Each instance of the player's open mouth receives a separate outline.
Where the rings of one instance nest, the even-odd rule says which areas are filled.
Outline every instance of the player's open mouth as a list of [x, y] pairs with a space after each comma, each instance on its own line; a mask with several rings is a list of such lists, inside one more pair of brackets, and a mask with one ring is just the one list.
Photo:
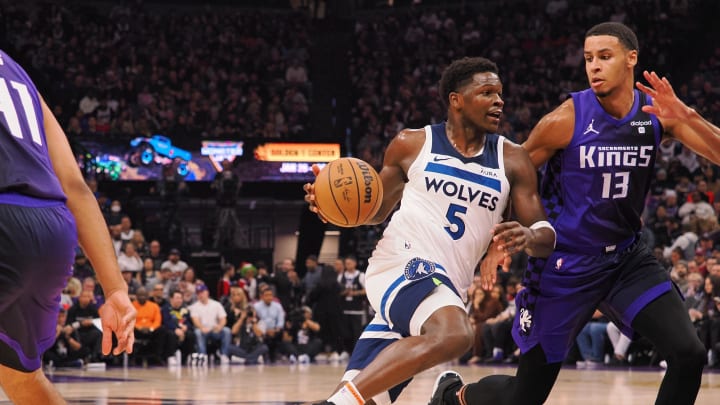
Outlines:
[[500, 118], [502, 114], [502, 110], [497, 110], [493, 111], [489, 111], [487, 115], [497, 119], [501, 119]]

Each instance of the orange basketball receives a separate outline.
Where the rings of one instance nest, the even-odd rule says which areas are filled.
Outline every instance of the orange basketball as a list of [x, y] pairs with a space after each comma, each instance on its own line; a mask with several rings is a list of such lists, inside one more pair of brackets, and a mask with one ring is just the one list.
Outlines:
[[314, 183], [315, 203], [320, 212], [329, 222], [342, 227], [350, 227], [362, 224], [375, 215], [381, 206], [383, 195], [382, 184], [378, 174], [370, 164], [357, 158], [345, 157], [330, 162], [319, 172]]

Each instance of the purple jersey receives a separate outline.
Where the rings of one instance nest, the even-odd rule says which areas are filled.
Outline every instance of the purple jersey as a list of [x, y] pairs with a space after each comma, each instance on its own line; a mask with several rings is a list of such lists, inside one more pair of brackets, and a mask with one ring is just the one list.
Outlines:
[[49, 157], [43, 122], [43, 112], [37, 90], [25, 71], [5, 53], [0, 50], [0, 202], [22, 205], [37, 205], [22, 197], [28, 196], [43, 200], [65, 201], [66, 197], [56, 176]]
[[561, 248], [585, 248], [601, 246], [613, 247], [633, 238], [641, 227], [641, 216], [652, 177], [657, 148], [661, 139], [662, 129], [656, 117], [641, 111], [641, 105], [651, 105], [651, 101], [645, 94], [634, 89], [634, 102], [630, 113], [621, 119], [616, 119], [605, 112], [592, 90], [588, 89], [572, 94], [575, 110], [575, 125], [572, 139], [565, 149], [557, 153], [548, 161], [541, 184], [541, 196], [549, 218], [557, 233], [557, 245]]

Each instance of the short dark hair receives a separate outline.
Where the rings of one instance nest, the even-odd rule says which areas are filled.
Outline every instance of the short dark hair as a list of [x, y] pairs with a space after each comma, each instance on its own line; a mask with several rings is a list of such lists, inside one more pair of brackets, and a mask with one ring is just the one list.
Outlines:
[[586, 32], [585, 38], [592, 36], [608, 35], [616, 37], [619, 41], [626, 49], [631, 50], [639, 51], [639, 43], [636, 35], [630, 28], [623, 24], [618, 22], [606, 22], [595, 25]]
[[470, 82], [476, 73], [492, 72], [498, 74], [498, 68], [496, 64], [487, 58], [479, 57], [467, 57], [453, 61], [443, 72], [439, 84], [439, 89], [440, 93], [443, 98], [443, 103], [447, 106], [450, 93], [455, 92]]

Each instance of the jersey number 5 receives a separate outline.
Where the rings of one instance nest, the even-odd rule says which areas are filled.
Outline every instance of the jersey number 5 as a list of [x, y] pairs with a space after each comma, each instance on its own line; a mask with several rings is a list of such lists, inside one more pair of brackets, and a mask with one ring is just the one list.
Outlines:
[[[616, 199], [628, 197], [629, 177], [630, 172], [617, 172], [615, 173], [602, 173], [603, 179], [602, 198], [609, 198]], [[611, 196], [611, 191], [613, 192]]]
[[464, 219], [460, 216], [466, 214], [467, 210], [467, 207], [455, 204], [450, 204], [447, 211], [446, 216], [447, 220], [450, 222], [451, 226], [445, 226], [444, 228], [453, 239], [453, 240], [457, 240], [461, 238], [465, 231], [465, 224]]
[[[17, 94], [21, 104], [33, 142], [42, 146], [42, 141], [38, 122], [34, 104], [28, 88], [25, 84], [10, 80], [10, 84]], [[4, 117], [8, 128], [13, 137], [23, 139], [23, 135], [15, 103], [13, 101], [7, 82], [4, 78], [0, 78], [0, 112]]]

